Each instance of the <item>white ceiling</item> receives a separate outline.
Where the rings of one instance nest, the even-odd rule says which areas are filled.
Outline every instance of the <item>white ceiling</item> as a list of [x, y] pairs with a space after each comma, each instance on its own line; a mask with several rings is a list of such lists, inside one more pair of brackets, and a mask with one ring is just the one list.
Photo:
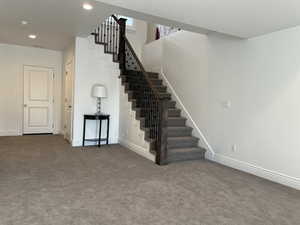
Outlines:
[[99, 1], [140, 12], [155, 16], [160, 17], [190, 25], [207, 30], [215, 31], [243, 38], [248, 38], [295, 26], [300, 25], [300, 0], [97, 0]]
[[[176, 26], [186, 30], [203, 33], [213, 31], [243, 38], [248, 38], [295, 26], [300, 25], [300, 0], [184, 0], [95, 0], [87, 0], [94, 5], [93, 11], [86, 11], [82, 9], [82, 5], [86, 0], [0, 0], [0, 43], [5, 43], [39, 47], [57, 50], [63, 50], [74, 36], [87, 36], [91, 32], [93, 28], [109, 15], [114, 13], [133, 17], [155, 23]], [[32, 40], [27, 37], [31, 33], [38, 34], [37, 39]], [[21, 25], [22, 20], [29, 21], [28, 25]]]
[[[102, 7], [102, 4], [97, 2], [92, 4], [94, 5], [94, 10], [90, 11], [86, 11], [82, 9], [83, 0], [0, 0], [0, 43], [5, 43], [29, 46], [36, 46], [49, 49], [58, 50], [63, 50], [74, 36], [86, 36], [91, 32], [95, 25], [104, 18], [111, 14], [112, 9], [108, 7]], [[32, 33], [37, 34], [37, 39], [31, 41], [27, 36]], [[22, 20], [28, 21], [29, 25], [21, 25]]]

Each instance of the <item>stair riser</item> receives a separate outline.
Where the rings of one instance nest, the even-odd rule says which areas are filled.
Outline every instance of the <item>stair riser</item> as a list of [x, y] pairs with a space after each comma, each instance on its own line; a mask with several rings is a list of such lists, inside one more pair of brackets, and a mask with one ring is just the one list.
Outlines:
[[191, 129], [188, 129], [184, 130], [169, 130], [168, 133], [168, 137], [180, 137], [187, 136], [191, 136], [192, 132], [192, 130]]
[[177, 103], [173, 101], [169, 101], [168, 104], [168, 108], [175, 108], [176, 104]]
[[[136, 90], [137, 87], [132, 85], [130, 85], [126, 82], [127, 83], [123, 83], [121, 84], [125, 86], [125, 91], [131, 91]], [[155, 88], [155, 90], [156, 90], [160, 93], [164, 94], [168, 94], [170, 96], [172, 95], [166, 92], [168, 91], [164, 90], [166, 89], [162, 87], [163, 88]]]
[[173, 117], [179, 117], [181, 115], [181, 111], [179, 110], [169, 110], [168, 112], [168, 116]]
[[[133, 83], [142, 85], [146, 87], [148, 86], [148, 82], [143, 80], [135, 79], [129, 79], [127, 78], [123, 81], [126, 82]], [[162, 85], [162, 81], [160, 80], [151, 79], [150, 82], [151, 80], [151, 84], [157, 86]]]
[[190, 140], [188, 141], [168, 141], [168, 149], [182, 148], [186, 148], [197, 147], [198, 143], [198, 141], [194, 140]]
[[[175, 108], [176, 102], [169, 101], [168, 104], [168, 108]], [[132, 103], [132, 107], [133, 109], [138, 107], [137, 103], [135, 102], [137, 101], [132, 101], [131, 99]]]
[[[121, 77], [122, 85], [126, 86], [125, 87], [126, 92], [127, 91], [135, 89], [136, 85], [132, 84], [130, 84], [123, 79]], [[155, 85], [154, 87], [158, 92], [163, 93], [167, 93], [167, 87], [162, 85]]]
[[[140, 108], [136, 108], [135, 110], [138, 116], [141, 117], [145, 116], [146, 115], [145, 111]], [[177, 131], [173, 131], [173, 130], [168, 133], [170, 133], [174, 132], [175, 133], [181, 132], [183, 135], [181, 136], [189, 136], [184, 134], [190, 134], [191, 132], [190, 130], [186, 130], [180, 131], [182, 130]], [[169, 116], [176, 117], [180, 117], [180, 111], [175, 113], [173, 112], [175, 111], [170, 110], [168, 113]], [[130, 93], [128, 97], [129, 101], [131, 100], [131, 95]]]
[[[146, 85], [148, 84], [146, 80], [141, 77], [135, 77], [125, 76], [121, 76], [122, 80], [122, 82], [136, 83], [139, 84]], [[162, 85], [162, 80], [158, 79], [152, 79], [150, 80], [153, 85]]]
[[167, 93], [167, 87], [163, 86], [164, 85], [160, 85], [158, 86], [154, 86], [155, 89], [159, 92], [163, 93]]
[[168, 157], [168, 162], [176, 162], [185, 161], [198, 160], [205, 159], [205, 153], [197, 153], [193, 154], [173, 154], [173, 155]]
[[[121, 84], [125, 86], [125, 90], [126, 92], [138, 90], [137, 89], [141, 87], [136, 84], [135, 85], [133, 84], [130, 85], [128, 82], [124, 82]], [[171, 94], [167, 93], [166, 89], [162, 86], [160, 87], [162, 88], [156, 88], [156, 89], [161, 95], [165, 95], [166, 96], [170, 99], [171, 99]]]
[[178, 126], [176, 127], [185, 126], [186, 122], [186, 121], [185, 119], [181, 119], [171, 120], [169, 118], [167, 126], [168, 125], [170, 127], [174, 126], [172, 127]]
[[[178, 112], [176, 112], [169, 110], [168, 115], [171, 117], [180, 117], [180, 111]], [[145, 113], [141, 113], [141, 115], [145, 115]]]
[[[128, 72], [125, 74], [121, 74], [123, 75], [134, 78], [136, 77], [143, 76], [141, 72], [135, 71], [132, 71]], [[159, 77], [160, 76], [156, 73], [148, 73], [149, 78], [154, 79], [158, 79]]]
[[[176, 131], [172, 130], [168, 130], [168, 137], [178, 137], [191, 136], [192, 134], [192, 129], [188, 129], [184, 130], [178, 130]], [[136, 111], [136, 117], [138, 120], [141, 116], [140, 117], [140, 112], [138, 111]], [[150, 131], [148, 130], [145, 133], [147, 134], [145, 135], [149, 137]]]

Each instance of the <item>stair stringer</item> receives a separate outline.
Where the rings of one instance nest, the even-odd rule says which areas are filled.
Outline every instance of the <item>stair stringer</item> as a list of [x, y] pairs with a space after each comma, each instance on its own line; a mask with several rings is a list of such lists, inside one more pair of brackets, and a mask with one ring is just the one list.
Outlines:
[[125, 90], [125, 87], [120, 83], [122, 83], [120, 78], [119, 82], [120, 88], [120, 103], [119, 126], [119, 143], [124, 146], [138, 154], [154, 162], [155, 160], [155, 155], [150, 152], [150, 143], [145, 140], [146, 133], [141, 128], [140, 120], [136, 119], [136, 113], [133, 109], [132, 104], [129, 100], [128, 95]]

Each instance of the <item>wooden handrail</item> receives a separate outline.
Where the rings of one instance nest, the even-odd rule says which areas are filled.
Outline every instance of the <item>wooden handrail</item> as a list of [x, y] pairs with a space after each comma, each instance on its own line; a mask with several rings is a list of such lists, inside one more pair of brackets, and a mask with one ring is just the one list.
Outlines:
[[119, 20], [115, 15], [111, 15], [114, 20], [120, 25]]
[[[164, 99], [164, 97], [160, 96], [159, 92], [154, 88], [152, 83], [151, 82], [148, 74], [145, 70], [143, 66], [135, 52], [132, 46], [126, 36], [126, 34], [123, 34], [123, 37], [132, 54], [139, 66], [146, 80], [154, 94], [157, 99]], [[121, 24], [118, 18], [114, 15], [112, 15], [113, 18], [120, 26]]]

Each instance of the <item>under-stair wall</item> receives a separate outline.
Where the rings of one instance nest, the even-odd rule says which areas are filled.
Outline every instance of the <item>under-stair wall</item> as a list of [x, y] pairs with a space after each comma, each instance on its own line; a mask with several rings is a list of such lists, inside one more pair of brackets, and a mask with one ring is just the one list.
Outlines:
[[155, 155], [150, 153], [150, 146], [149, 142], [145, 141], [145, 136], [146, 134], [144, 130], [140, 129], [141, 125], [141, 121], [137, 119], [136, 112], [137, 111], [133, 110], [132, 103], [129, 99], [128, 93], [126, 93], [125, 86], [121, 84], [121, 79], [119, 80], [120, 90], [120, 113], [119, 117], [120, 121], [119, 126], [119, 143], [124, 146], [142, 156], [152, 161], [155, 161]]

